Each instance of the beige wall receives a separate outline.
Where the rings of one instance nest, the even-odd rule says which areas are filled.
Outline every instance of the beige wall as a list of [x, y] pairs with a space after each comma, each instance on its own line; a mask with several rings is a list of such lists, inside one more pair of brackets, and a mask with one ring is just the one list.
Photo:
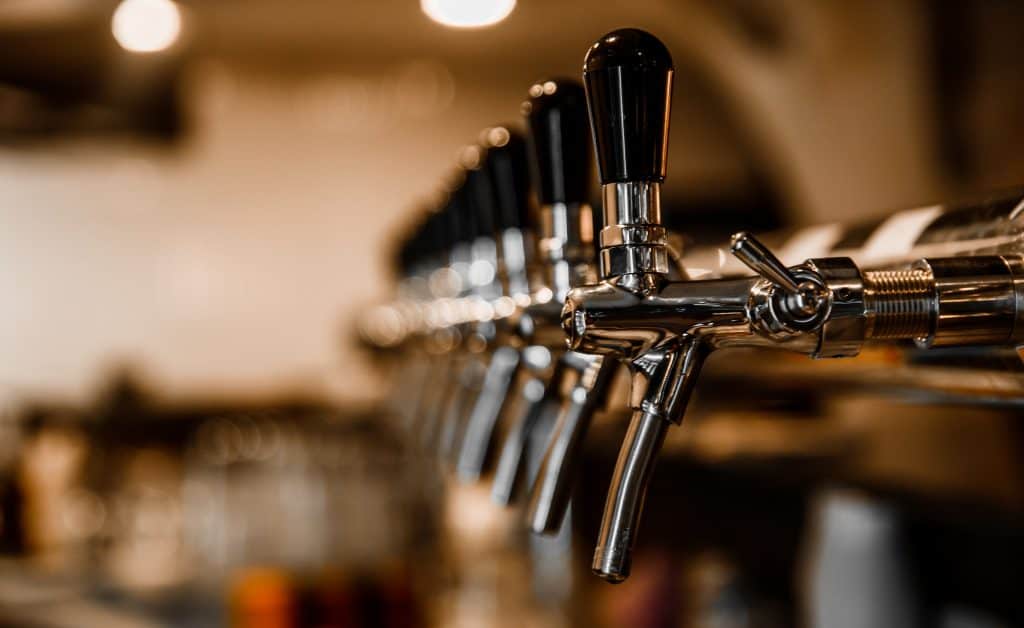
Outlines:
[[[0, 383], [17, 391], [85, 395], [110, 366], [125, 360], [139, 365], [166, 392], [269, 393], [282, 388], [328, 386], [345, 397], [363, 398], [375, 392], [373, 380], [349, 342], [350, 323], [360, 306], [385, 297], [389, 288], [385, 246], [394, 230], [451, 165], [457, 148], [488, 122], [517, 115], [518, 96], [455, 84], [443, 67], [415, 63], [372, 75], [322, 74], [296, 78], [257, 75], [221, 67], [200, 68], [194, 80], [195, 131], [179, 150], [165, 151], [109, 141], [79, 142], [0, 152], [0, 348]], [[436, 82], [436, 90], [402, 101], [403, 83]]]

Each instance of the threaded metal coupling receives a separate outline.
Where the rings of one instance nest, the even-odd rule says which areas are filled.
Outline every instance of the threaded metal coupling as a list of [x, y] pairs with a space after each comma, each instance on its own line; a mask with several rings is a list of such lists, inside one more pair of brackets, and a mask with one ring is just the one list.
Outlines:
[[932, 314], [935, 295], [935, 280], [929, 268], [891, 271], [868, 271], [864, 273], [864, 302], [867, 315], [867, 337], [877, 339], [901, 339], [927, 337], [932, 332]]

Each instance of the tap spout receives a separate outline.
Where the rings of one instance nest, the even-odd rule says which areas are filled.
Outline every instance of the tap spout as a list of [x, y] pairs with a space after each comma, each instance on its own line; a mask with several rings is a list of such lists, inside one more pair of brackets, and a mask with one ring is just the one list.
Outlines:
[[519, 351], [512, 347], [500, 347], [493, 352], [483, 383], [483, 387], [469, 416], [458, 457], [457, 472], [460, 479], [464, 481], [477, 480], [482, 472], [488, 454], [493, 430], [502, 411], [510, 397], [520, 359]]
[[591, 569], [595, 574], [612, 583], [622, 582], [629, 576], [633, 547], [648, 486], [653, 474], [654, 466], [669, 426], [681, 419], [707, 353], [707, 346], [695, 337], [681, 338], [678, 345], [660, 355], [652, 356], [647, 373], [649, 379], [643, 401], [635, 411], [618, 457], [608, 493]]
[[528, 468], [528, 456], [538, 441], [544, 442], [559, 412], [562, 401], [560, 392], [564, 379], [568, 374], [564, 364], [559, 361], [547, 381], [535, 376], [525, 383], [522, 390], [523, 406], [511, 424], [500, 452], [493, 481], [491, 496], [495, 503], [506, 506], [513, 502], [522, 488], [532, 484], [533, 470]]
[[582, 446], [593, 417], [604, 406], [611, 382], [618, 368], [619, 362], [611, 358], [570, 353], [574, 358], [587, 360], [579, 379], [568, 395], [568, 400], [557, 420], [532, 490], [528, 510], [529, 527], [538, 534], [554, 534], [559, 531], [569, 506], [573, 483], [579, 472]]

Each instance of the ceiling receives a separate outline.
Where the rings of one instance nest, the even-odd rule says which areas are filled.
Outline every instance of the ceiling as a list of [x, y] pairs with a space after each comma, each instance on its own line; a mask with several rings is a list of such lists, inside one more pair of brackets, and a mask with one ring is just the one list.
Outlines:
[[[692, 0], [577, 1], [565, 0], [521, 0], [508, 19], [494, 27], [476, 30], [450, 29], [428, 20], [414, 0], [178, 0], [187, 9], [187, 37], [176, 59], [211, 59], [281, 76], [323, 73], [373, 74], [409, 61], [426, 60], [443, 64], [458, 83], [510, 94], [513, 106], [526, 85], [541, 77], [579, 74], [583, 54], [596, 37], [617, 27], [634, 26], [650, 29], [666, 41], [679, 67], [672, 143], [675, 162], [732, 159], [740, 173], [754, 169], [777, 189], [785, 204], [820, 217], [837, 216], [850, 207], [874, 209], [921, 202], [958, 190], [939, 161], [942, 124], [950, 124], [935, 93], [933, 57], [934, 15], [913, 0], [881, 3], [823, 3], [812, 0], [722, 0], [711, 4]], [[0, 78], [87, 94], [111, 92], [111, 76], [124, 82], [116, 91], [122, 96], [143, 84], [138, 77], [160, 73], [174, 81], [174, 71], [152, 60], [131, 62], [143, 67], [128, 73], [109, 37], [109, 18], [116, 0], [8, 0], [0, 6]], [[954, 31], [969, 29], [971, 25], [952, 20]], [[1002, 174], [995, 183], [1015, 178], [1015, 171]], [[997, 90], [995, 102], [1014, 102]], [[993, 126], [1006, 129], [1013, 116]], [[1000, 17], [994, 26], [1014, 21]], [[968, 65], [963, 77], [975, 75]]]

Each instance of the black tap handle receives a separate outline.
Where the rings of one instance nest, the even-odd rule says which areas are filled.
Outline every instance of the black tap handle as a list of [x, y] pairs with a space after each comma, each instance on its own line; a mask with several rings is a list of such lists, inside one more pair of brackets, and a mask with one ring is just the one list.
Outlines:
[[585, 90], [579, 82], [571, 79], [559, 78], [539, 82], [530, 87], [528, 100], [522, 106], [529, 125], [534, 179], [541, 204], [566, 203], [587, 203], [592, 172], [592, 157]]
[[493, 186], [488, 172], [482, 168], [467, 171], [466, 187], [468, 211], [467, 219], [471, 225], [470, 229], [473, 233], [474, 238], [481, 237], [493, 238], [495, 231], [495, 212]]
[[398, 248], [394, 251], [393, 264], [394, 271], [398, 279], [411, 276], [419, 255], [418, 245], [421, 238], [419, 233], [415, 233], [407, 236], [401, 241]]
[[493, 238], [496, 232], [497, 208], [495, 204], [495, 193], [491, 174], [488, 168], [489, 157], [486, 145], [482, 142], [478, 144], [472, 144], [465, 147], [459, 155], [459, 163], [465, 170], [465, 186], [466, 218], [473, 238]]
[[529, 227], [529, 179], [526, 141], [522, 134], [505, 126], [498, 126], [487, 130], [484, 134], [484, 140], [487, 151], [486, 168], [493, 188], [496, 211], [496, 226], [499, 231], [512, 228], [521, 229]]
[[470, 211], [470, 205], [467, 200], [467, 187], [464, 179], [455, 185], [449, 195], [448, 200], [442, 212], [444, 219], [445, 230], [447, 234], [447, 246], [448, 250], [461, 243], [470, 243], [475, 237], [475, 222]]
[[621, 29], [609, 33], [596, 42], [588, 51], [584, 63], [584, 78], [593, 135], [598, 159], [601, 184], [637, 181], [663, 182], [665, 175], [672, 85], [674, 68], [670, 53], [662, 42], [647, 32], [636, 29]]
[[452, 245], [452, 236], [448, 230], [448, 220], [444, 213], [443, 207], [431, 211], [425, 222], [422, 237], [423, 243], [420, 249], [426, 258], [437, 258], [446, 254]]
[[411, 275], [416, 266], [427, 261], [432, 252], [434, 220], [434, 215], [426, 212], [415, 230], [407, 240], [402, 252], [405, 275]]
[[416, 211], [420, 217], [404, 236], [397, 254], [397, 268], [403, 276], [411, 276], [420, 264], [435, 264], [438, 257], [445, 254], [449, 245], [449, 236], [447, 226], [447, 217], [444, 212], [444, 207], [433, 207], [425, 204]]

